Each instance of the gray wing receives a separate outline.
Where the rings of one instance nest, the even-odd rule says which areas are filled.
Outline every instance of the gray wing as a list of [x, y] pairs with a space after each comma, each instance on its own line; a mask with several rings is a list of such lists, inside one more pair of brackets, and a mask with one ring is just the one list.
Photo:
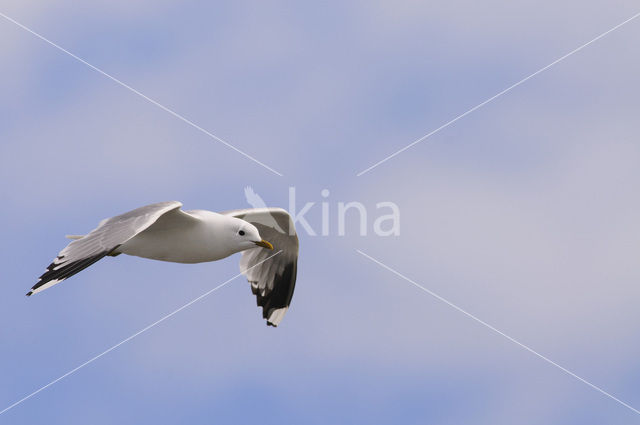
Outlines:
[[63, 249], [48, 267], [45, 272], [27, 294], [29, 296], [48, 288], [68, 278], [93, 264], [113, 252], [122, 244], [150, 226], [163, 215], [170, 211], [179, 209], [183, 204], [175, 200], [148, 205], [114, 217], [102, 220], [96, 229], [72, 242]]
[[[257, 305], [262, 307], [264, 316], [268, 325], [277, 326], [283, 318], [290, 304], [295, 286], [297, 270], [298, 246], [298, 240], [294, 225], [289, 215], [285, 210], [278, 208], [258, 208], [230, 211], [222, 213], [242, 219], [256, 226], [262, 238], [270, 242], [274, 247], [274, 252], [264, 248], [255, 248], [243, 251], [240, 263], [240, 268], [250, 282], [252, 291], [257, 298]], [[280, 253], [265, 261], [270, 256], [280, 251]]]

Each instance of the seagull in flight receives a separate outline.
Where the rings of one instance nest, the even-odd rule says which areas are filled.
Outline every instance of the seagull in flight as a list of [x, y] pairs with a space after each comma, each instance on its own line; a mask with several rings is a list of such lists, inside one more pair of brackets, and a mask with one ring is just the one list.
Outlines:
[[78, 273], [106, 256], [114, 257], [123, 254], [164, 261], [180, 263], [196, 263], [220, 260], [241, 251], [240, 268], [250, 283], [252, 292], [257, 298], [257, 305], [263, 309], [263, 316], [269, 326], [279, 326], [290, 304], [294, 290], [297, 272], [298, 240], [294, 225], [289, 214], [284, 209], [268, 207], [228, 211], [219, 213], [203, 210], [181, 211], [182, 202], [171, 201], [147, 205], [114, 217], [102, 220], [97, 228], [85, 235], [72, 235], [66, 237], [74, 240], [62, 250], [27, 294], [29, 296], [42, 291]]

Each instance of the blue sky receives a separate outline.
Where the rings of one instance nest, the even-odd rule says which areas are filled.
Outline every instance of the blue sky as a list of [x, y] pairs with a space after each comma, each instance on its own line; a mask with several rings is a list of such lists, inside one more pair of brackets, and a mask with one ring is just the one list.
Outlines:
[[[0, 18], [0, 115], [3, 243], [0, 306], [0, 410], [238, 273], [237, 256], [220, 262], [187, 266], [125, 257], [105, 259], [68, 281], [30, 299], [23, 296], [66, 241], [62, 236], [89, 231], [102, 219], [148, 203], [177, 199], [188, 209], [222, 210], [245, 207], [243, 188], [250, 184], [270, 205], [288, 208], [288, 187], [296, 186], [299, 204], [322, 201], [321, 190], [328, 188], [333, 224], [339, 201], [361, 201], [375, 218], [376, 202], [394, 201], [402, 211], [400, 237], [359, 236], [353, 219], [347, 236], [312, 237], [302, 233], [298, 282], [291, 309], [279, 329], [266, 328], [245, 280], [241, 278], [1, 416], [0, 423], [23, 424], [42, 423], [302, 423], [561, 424], [637, 423], [638, 415], [357, 254], [359, 248], [624, 401], [640, 409], [639, 279], [640, 225], [638, 121], [640, 61], [637, 56], [640, 22], [635, 20], [362, 177], [355, 174], [640, 11], [634, 1], [618, 1], [358, 2], [299, 4], [284, 2], [154, 2], [28, 3], [9, 0], [1, 11], [284, 174], [280, 178], [5, 20]], [[319, 206], [307, 216], [314, 227], [320, 228]]]

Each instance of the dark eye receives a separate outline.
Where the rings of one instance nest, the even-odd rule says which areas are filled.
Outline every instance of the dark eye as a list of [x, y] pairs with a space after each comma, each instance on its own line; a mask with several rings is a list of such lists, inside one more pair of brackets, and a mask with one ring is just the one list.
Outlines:
[[241, 230], [237, 233], [241, 236], [244, 236], [245, 234], [246, 233], [242, 230]]

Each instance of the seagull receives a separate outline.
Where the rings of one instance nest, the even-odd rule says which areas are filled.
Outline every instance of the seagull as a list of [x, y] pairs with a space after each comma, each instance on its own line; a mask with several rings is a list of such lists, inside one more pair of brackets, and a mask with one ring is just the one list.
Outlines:
[[62, 250], [27, 294], [31, 296], [67, 279], [107, 256], [113, 257], [124, 254], [157, 260], [181, 263], [196, 263], [220, 260], [241, 251], [240, 269], [250, 283], [252, 292], [257, 298], [257, 305], [262, 308], [263, 316], [269, 326], [279, 326], [291, 302], [297, 274], [298, 240], [294, 225], [289, 214], [284, 209], [268, 207], [235, 210], [218, 213], [205, 210], [181, 211], [182, 203], [177, 201], [168, 201], [144, 206], [114, 217], [102, 220], [97, 228], [85, 235], [67, 235], [72, 241]]

